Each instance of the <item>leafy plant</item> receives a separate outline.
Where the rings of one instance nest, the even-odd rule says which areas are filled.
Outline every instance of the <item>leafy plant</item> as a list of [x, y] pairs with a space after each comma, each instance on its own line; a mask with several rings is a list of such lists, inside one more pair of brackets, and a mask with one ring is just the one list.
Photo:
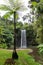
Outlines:
[[6, 49], [7, 47], [7, 45], [3, 43], [1, 45], [0, 43], [0, 48]]
[[38, 46], [39, 52], [42, 56], [43, 54], [43, 44], [41, 44]]

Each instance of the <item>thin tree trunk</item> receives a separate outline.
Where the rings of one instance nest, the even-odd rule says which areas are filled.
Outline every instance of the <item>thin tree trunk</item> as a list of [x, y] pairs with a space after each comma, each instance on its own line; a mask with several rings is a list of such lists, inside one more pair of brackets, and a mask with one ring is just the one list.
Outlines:
[[16, 17], [16, 12], [14, 12], [14, 50], [12, 55], [12, 59], [18, 59], [18, 56], [16, 50], [16, 20], [17, 22]]
[[16, 12], [14, 12], [14, 49], [16, 52]]

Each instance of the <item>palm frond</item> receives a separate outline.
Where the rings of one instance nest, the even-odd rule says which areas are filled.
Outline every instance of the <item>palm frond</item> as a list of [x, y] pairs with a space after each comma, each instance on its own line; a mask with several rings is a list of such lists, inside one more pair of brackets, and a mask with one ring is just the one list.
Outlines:
[[[7, 10], [8, 10], [10, 6], [10, 9], [14, 11], [21, 10], [22, 11], [27, 9], [25, 5], [24, 6], [24, 2], [22, 2], [19, 0], [8, 0], [8, 3], [10, 4]], [[4, 7], [4, 5], [2, 9], [5, 9], [6, 10]], [[7, 0], [3, 0], [6, 1], [7, 1]]]
[[8, 10], [12, 11], [11, 10], [9, 6], [3, 4], [1, 5], [0, 6], [0, 10], [6, 11], [10, 11]]
[[17, 3], [17, 7], [19, 7], [19, 10], [23, 11], [24, 10], [28, 9], [27, 8], [24, 4], [25, 2], [18, 0]]
[[8, 12], [4, 15], [3, 16], [4, 19], [8, 19], [13, 13], [13, 11], [9, 11], [11, 12]]
[[14, 5], [14, 0], [8, 0], [11, 7], [13, 8], [15, 4]]
[[19, 0], [15, 0], [14, 4], [15, 8], [14, 6], [14, 11], [21, 10], [22, 11], [27, 9], [25, 5], [24, 6], [24, 2], [22, 2]]

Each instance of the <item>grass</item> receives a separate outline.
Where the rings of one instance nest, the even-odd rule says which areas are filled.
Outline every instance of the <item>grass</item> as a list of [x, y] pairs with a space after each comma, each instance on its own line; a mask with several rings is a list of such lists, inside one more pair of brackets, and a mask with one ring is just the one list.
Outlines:
[[[19, 58], [20, 59], [16, 60], [16, 64], [14, 65], [42, 65], [37, 62], [34, 61], [36, 60], [32, 59], [34, 58], [29, 55], [28, 54], [29, 50], [20, 50], [18, 51], [17, 52], [19, 56]], [[5, 50], [0, 49], [0, 65], [3, 65], [5, 61], [7, 58], [11, 58], [12, 52], [13, 51]]]

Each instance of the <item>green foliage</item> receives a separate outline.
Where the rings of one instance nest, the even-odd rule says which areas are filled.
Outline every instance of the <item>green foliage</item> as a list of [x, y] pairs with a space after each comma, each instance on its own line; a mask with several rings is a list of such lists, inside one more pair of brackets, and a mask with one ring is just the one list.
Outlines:
[[29, 24], [28, 23], [24, 23], [23, 28], [24, 29], [28, 30], [29, 28]]
[[[6, 43], [7, 47], [7, 48], [11, 48], [13, 44], [14, 40], [14, 25], [12, 21], [8, 20], [9, 21], [5, 20], [0, 20], [0, 27], [2, 34], [0, 32], [0, 43], [4, 43], [2, 44]], [[27, 37], [27, 43], [29, 47], [29, 44], [35, 43], [36, 33], [34, 32], [33, 25], [27, 23], [23, 24], [21, 23], [23, 22], [17, 22], [16, 25], [16, 30], [17, 38], [16, 36], [17, 41], [16, 41], [17, 43], [17, 47], [19, 47], [21, 42], [21, 29], [26, 29], [27, 33], [26, 31], [27, 35], [26, 33]], [[4, 28], [1, 28], [2, 27]]]
[[[31, 0], [33, 7], [39, 6], [37, 5], [41, 2], [43, 2], [43, 0], [38, 0], [40, 1], [36, 0]], [[38, 1], [38, 2], [37, 3], [37, 1]], [[42, 5], [42, 7], [43, 7], [43, 6]]]
[[38, 0], [38, 3], [37, 0], [31, 0], [32, 2], [33, 7], [36, 7], [37, 5], [40, 1], [41, 0]]
[[1, 43], [3, 44], [0, 44], [0, 48], [7, 49], [7, 45], [5, 43]]
[[5, 11], [7, 11], [7, 13], [4, 13], [6, 14], [2, 16], [6, 19], [10, 18], [10, 16], [14, 14], [15, 11], [22, 10], [26, 10], [27, 8], [22, 4], [24, 3], [22, 3], [18, 0], [13, 1], [15, 0], [8, 0], [7, 2], [7, 0], [3, 2], [8, 3], [7, 5], [2, 5], [4, 4], [0, 5], [0, 10]]
[[38, 13], [43, 13], [43, 2], [40, 2], [37, 6]]
[[[39, 20], [33, 23], [35, 24], [33, 25], [35, 33], [37, 34], [36, 37], [36, 41], [39, 43], [43, 43], [43, 20], [42, 22], [39, 18]], [[40, 18], [41, 18], [41, 17], [40, 16]]]
[[6, 19], [10, 18], [10, 17], [13, 13], [13, 11], [9, 11], [11, 12], [6, 12], [6, 14], [4, 14], [3, 18]]
[[41, 0], [36, 6], [37, 10], [36, 14], [39, 14], [36, 16], [37, 20], [38, 21], [35, 21], [33, 26], [35, 31], [37, 35], [36, 37], [36, 41], [39, 43], [43, 43], [43, 1]]
[[16, 29], [22, 29], [23, 27], [23, 23], [21, 22], [17, 22], [16, 25]]
[[[12, 23], [10, 21], [7, 21], [7, 20], [3, 20], [0, 18], [0, 44], [2, 44], [2, 43], [5, 44], [6, 42], [7, 48], [10, 48], [11, 45], [13, 45], [13, 30], [14, 30], [13, 22]], [[7, 24], [6, 21], [7, 21]], [[9, 47], [8, 47], [9, 46]]]
[[43, 54], [43, 43], [38, 46], [39, 52], [42, 56]]
[[[16, 34], [17, 34], [17, 39], [19, 39], [20, 40], [21, 37], [21, 32], [20, 33], [21, 29], [26, 29], [27, 30], [27, 39], [29, 39], [27, 40], [28, 41], [28, 43], [35, 43], [37, 41], [37, 43], [43, 43], [43, 15], [40, 13], [40, 16], [38, 18], [36, 22], [32, 23], [32, 25], [26, 23], [23, 24], [21, 22], [18, 22], [16, 23]], [[3, 21], [2, 20], [0, 20], [0, 43], [6, 43], [8, 47], [8, 49], [11, 45], [13, 45], [13, 41], [14, 41], [14, 22], [10, 21], [5, 18], [10, 17], [10, 15], [12, 15], [14, 12], [17, 6], [16, 5], [17, 5], [17, 2], [19, 3], [18, 1], [13, 3], [14, 2], [9, 0], [9, 3], [11, 5], [11, 4], [14, 6], [15, 5], [14, 9], [13, 8], [11, 8], [12, 6], [10, 6], [10, 8], [8, 6], [6, 7], [6, 6], [2, 6], [2, 9], [5, 10], [6, 9], [7, 10], [7, 7], [8, 7], [8, 12], [6, 12], [6, 14], [4, 15], [5, 20], [3, 19]], [[36, 5], [39, 5], [37, 6], [37, 11], [39, 6], [41, 10], [43, 9], [43, 4], [41, 3], [32, 2], [36, 6]], [[1, 9], [1, 6], [0, 6], [0, 9]], [[5, 9], [3, 9], [5, 7]], [[14, 4], [14, 3], [16, 3]], [[18, 4], [18, 5], [20, 5]], [[40, 4], [42, 4], [40, 5]], [[18, 17], [18, 15], [17, 16]], [[19, 45], [17, 44], [17, 45]], [[13, 3], [13, 4], [12, 3]], [[10, 8], [11, 8], [11, 9]], [[40, 11], [39, 11], [40, 12]], [[40, 17], [41, 16], [41, 17]]]
[[37, 3], [36, 2], [32, 2], [32, 5], [36, 7]]
[[10, 7], [5, 5], [0, 5], [0, 10], [3, 10], [4, 8], [4, 11], [8, 11], [12, 9], [8, 8]]
[[[32, 50], [20, 50], [18, 51], [17, 52], [19, 56], [19, 59], [18, 60], [14, 60], [16, 61], [16, 65], [42, 65], [40, 64], [37, 62], [36, 63], [34, 58], [33, 60], [33, 57], [29, 55], [26, 54]], [[4, 62], [7, 60], [5, 59], [11, 58], [12, 54], [12, 51], [10, 50], [0, 50], [0, 57], [1, 61], [0, 59], [0, 65], [4, 65]], [[2, 63], [2, 61], [3, 61], [3, 62]]]
[[28, 44], [32, 44], [30, 45], [35, 44], [36, 44], [36, 34], [33, 28], [33, 25], [30, 24], [28, 27], [28, 31], [26, 28], [27, 32], [27, 40]]

